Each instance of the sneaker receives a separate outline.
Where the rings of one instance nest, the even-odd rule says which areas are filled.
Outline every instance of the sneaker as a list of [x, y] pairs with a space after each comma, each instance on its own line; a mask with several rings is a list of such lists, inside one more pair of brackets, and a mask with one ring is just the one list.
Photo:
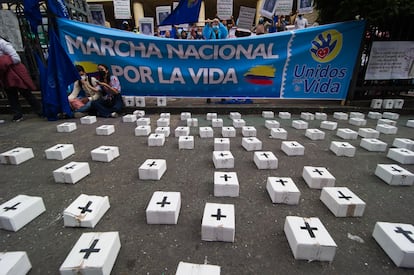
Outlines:
[[111, 117], [114, 118], [118, 117], [118, 114], [116, 112], [112, 112], [114, 113], [111, 113]]
[[21, 114], [16, 114], [15, 116], [14, 114], [12, 121], [14, 122], [18, 122], [22, 120], [23, 119], [23, 115]]

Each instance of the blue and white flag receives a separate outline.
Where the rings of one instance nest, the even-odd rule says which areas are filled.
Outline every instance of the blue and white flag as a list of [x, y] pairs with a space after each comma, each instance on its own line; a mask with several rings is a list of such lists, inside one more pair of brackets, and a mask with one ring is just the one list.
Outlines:
[[161, 22], [160, 26], [169, 25], [175, 25], [187, 23], [193, 23], [198, 22], [198, 19], [202, 0], [180, 0], [180, 1], [177, 7], [173, 10], [171, 14], [170, 14]]

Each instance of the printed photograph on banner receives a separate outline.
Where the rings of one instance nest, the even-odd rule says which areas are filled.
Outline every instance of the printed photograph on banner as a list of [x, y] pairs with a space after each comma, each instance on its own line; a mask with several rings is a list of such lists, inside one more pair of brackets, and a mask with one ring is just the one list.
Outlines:
[[278, 0], [276, 3], [275, 14], [280, 16], [281, 15], [288, 15], [291, 13], [293, 6], [293, 1], [291, 0]]
[[248, 7], [242, 6], [240, 8], [238, 19], [238, 23], [237, 27], [240, 28], [250, 30], [253, 24], [254, 19], [256, 11], [256, 10], [257, 9]]
[[276, 0], [264, 0], [260, 11], [260, 14], [265, 17], [272, 19], [275, 12], [276, 6]]
[[105, 15], [103, 5], [97, 4], [90, 4], [89, 7], [90, 13], [91, 11], [92, 22], [93, 24], [105, 26], [105, 20], [106, 22]]
[[217, 0], [217, 17], [221, 19], [222, 20], [230, 20], [232, 16], [233, 12], [233, 0]]
[[140, 34], [149, 35], [154, 35], [154, 18], [152, 17], [145, 17], [139, 19], [139, 32]]
[[297, 0], [298, 13], [301, 14], [308, 14], [313, 12], [313, 0]]
[[171, 12], [171, 6], [160, 6], [156, 7], [156, 19], [157, 25], [160, 25], [168, 16]]

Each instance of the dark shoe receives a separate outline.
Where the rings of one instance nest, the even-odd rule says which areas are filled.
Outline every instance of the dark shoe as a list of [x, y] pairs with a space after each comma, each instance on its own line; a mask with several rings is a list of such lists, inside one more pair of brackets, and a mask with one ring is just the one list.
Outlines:
[[23, 119], [23, 115], [21, 114], [16, 114], [15, 116], [14, 114], [12, 121], [14, 122], [18, 122], [22, 120]]

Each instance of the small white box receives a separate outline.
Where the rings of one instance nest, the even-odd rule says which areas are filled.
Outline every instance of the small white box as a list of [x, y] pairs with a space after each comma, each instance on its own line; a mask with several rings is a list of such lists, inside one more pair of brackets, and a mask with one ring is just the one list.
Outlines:
[[215, 119], [210, 120], [212, 121], [211, 124], [212, 122], [212, 127], [223, 127], [223, 119], [219, 118]]
[[135, 97], [133, 96], [122, 96], [123, 102], [125, 107], [134, 107], [135, 105]]
[[382, 108], [385, 109], [391, 109], [393, 108], [394, 100], [392, 99], [384, 99], [382, 103]]
[[382, 117], [382, 113], [378, 112], [374, 112], [370, 111], [368, 114], [368, 118], [373, 119], [381, 119]]
[[370, 107], [374, 109], [381, 109], [382, 107], [383, 100], [381, 99], [373, 99], [372, 98]]
[[70, 183], [74, 184], [76, 183], [85, 177], [90, 174], [90, 168], [88, 163], [86, 162], [71, 162], [53, 171], [53, 176], [56, 183]]
[[170, 125], [170, 118], [159, 118], [156, 123], [157, 127], [169, 127]]
[[191, 113], [189, 112], [181, 112], [180, 116], [180, 120], [184, 121], [183, 120], [187, 121], [187, 119], [191, 118]]
[[336, 217], [360, 217], [363, 215], [366, 205], [364, 201], [363, 201], [350, 190], [346, 187], [323, 187], [321, 194], [320, 199], [335, 216]]
[[201, 138], [213, 138], [214, 136], [214, 132], [212, 127], [200, 127], [199, 130], [199, 134]]
[[164, 118], [170, 120], [171, 116], [171, 114], [169, 113], [160, 113], [160, 118]]
[[198, 127], [198, 119], [196, 118], [188, 118], [186, 121], [188, 127]]
[[386, 124], [378, 124], [375, 129], [381, 133], [386, 134], [396, 134], [398, 130], [398, 128], [394, 126]]
[[178, 143], [179, 145], [179, 149], [194, 149], [194, 137], [192, 136], [180, 136], [179, 139]]
[[404, 99], [394, 99], [394, 101], [393, 105], [394, 109], [402, 109], [404, 104]]
[[215, 265], [203, 264], [198, 264], [188, 263], [180, 261], [176, 271], [175, 275], [220, 275], [221, 270], [220, 266]]
[[155, 130], [155, 134], [163, 134], [165, 138], [166, 137], [169, 137], [170, 135], [170, 127], [157, 127]]
[[269, 151], [261, 151], [259, 152], [254, 152], [254, 163], [256, 164], [257, 168], [261, 170], [264, 169], [277, 169], [278, 167], [278, 160], [275, 155], [271, 152]]
[[349, 124], [357, 126], [364, 126], [368, 123], [367, 122], [365, 119], [354, 117], [355, 118], [350, 118], [349, 120]]
[[232, 137], [236, 137], [236, 130], [235, 128], [230, 126], [231, 127], [222, 127], [222, 136], [224, 137], [228, 137], [228, 138]]
[[115, 128], [114, 125], [102, 125], [96, 128], [96, 133], [97, 135], [101, 135], [108, 136], [114, 133], [115, 132]]
[[359, 112], [350, 112], [349, 116], [350, 120], [352, 118], [357, 118], [364, 119], [365, 117], [365, 115], [363, 113]]
[[85, 116], [80, 118], [80, 123], [83, 124], [87, 124], [87, 125], [96, 123], [97, 121], [97, 117], [95, 116]]
[[110, 207], [109, 200], [108, 196], [94, 196], [92, 195], [80, 194], [63, 212], [64, 227], [79, 227], [94, 228], [99, 221], [107, 211]]
[[267, 182], [266, 188], [269, 195], [273, 203], [281, 203], [291, 205], [298, 205], [300, 198], [300, 192], [293, 180], [289, 177], [268, 177]]
[[322, 131], [318, 129], [307, 129], [305, 135], [307, 137], [312, 140], [324, 140], [325, 136], [325, 132]]
[[390, 112], [383, 112], [383, 118], [386, 119], [394, 120], [398, 120], [400, 115], [398, 113]]
[[322, 189], [324, 187], [333, 187], [335, 184], [335, 177], [324, 167], [320, 167], [304, 166], [302, 174], [302, 176], [307, 184], [310, 188], [318, 189]]
[[213, 151], [213, 161], [215, 168], [219, 169], [220, 168], [234, 168], [234, 158], [231, 152], [229, 151]]
[[164, 173], [165, 173], [167, 169], [166, 160], [160, 159], [147, 159], [139, 168], [138, 173], [139, 171], [139, 179], [144, 180], [160, 180]]
[[59, 269], [61, 275], [86, 274], [97, 274], [108, 275], [110, 274], [120, 249], [121, 245], [118, 232], [91, 232], [89, 233], [83, 233], [74, 246], [62, 264]]
[[301, 120], [293, 120], [292, 123], [292, 127], [296, 129], [307, 129], [308, 127], [308, 122]]
[[257, 131], [255, 127], [251, 126], [243, 126], [242, 129], [242, 133], [243, 137], [256, 137], [257, 133]]
[[327, 120], [327, 116], [328, 117], [326, 113], [316, 112], [315, 114], [315, 118], [316, 120], [320, 120], [324, 121]]
[[354, 146], [347, 142], [342, 142], [332, 141], [330, 145], [330, 150], [335, 153], [335, 155], [339, 156], [354, 157], [356, 152], [356, 148]]
[[92, 160], [96, 161], [105, 162], [110, 162], [114, 159], [118, 157], [119, 157], [119, 148], [116, 146], [101, 146], [97, 148], [96, 148], [91, 151], [91, 154]]
[[384, 118], [382, 119], [378, 119], [377, 124], [377, 125], [382, 124], [386, 124], [390, 125], [395, 126], [397, 125], [397, 121]]
[[369, 138], [362, 138], [361, 140], [360, 147], [361, 147], [371, 152], [385, 152], [387, 147], [387, 143], [384, 142], [377, 139]]
[[140, 125], [135, 128], [135, 136], [148, 136], [151, 132], [151, 126], [149, 125]]
[[281, 148], [281, 150], [289, 156], [297, 156], [304, 155], [305, 147], [299, 143], [295, 141], [282, 141]]
[[148, 146], [152, 147], [163, 146], [165, 142], [165, 136], [164, 134], [152, 133], [154, 134], [150, 134], [148, 138]]
[[9, 164], [18, 165], [32, 158], [34, 158], [34, 156], [32, 148], [17, 147], [13, 149], [0, 154], [0, 163], [5, 164]]
[[217, 197], [221, 197], [225, 196], [232, 197], [238, 197], [239, 195], [239, 184], [236, 172], [214, 172], [214, 196]]
[[75, 122], [67, 122], [57, 125], [57, 132], [71, 132], [76, 130], [77, 128], [77, 126]]
[[175, 130], [175, 137], [184, 136], [189, 136], [190, 134], [190, 127], [186, 126], [180, 126], [182, 127], [177, 127]]
[[336, 251], [337, 245], [319, 219], [315, 217], [308, 218], [293, 216], [287, 216], [285, 220], [284, 231], [293, 254], [296, 260], [323, 261], [333, 261]]
[[1, 274], [8, 275], [23, 275], [28, 273], [32, 267], [32, 266], [26, 252], [22, 251], [16, 251], [14, 252], [0, 252], [0, 266]]
[[132, 113], [135, 115], [136, 115], [137, 119], [145, 116], [145, 111], [143, 110], [136, 110]]
[[151, 121], [150, 118], [140, 117], [142, 118], [138, 118], [136, 122], [137, 126], [141, 126], [150, 125]]
[[74, 154], [75, 152], [73, 144], [58, 144], [45, 150], [46, 158], [49, 159], [59, 160], [63, 160]]
[[414, 120], [407, 120], [406, 126], [412, 128], [414, 128]]
[[272, 111], [262, 111], [262, 117], [265, 118], [274, 118], [274, 112]]
[[339, 137], [341, 137], [343, 139], [350, 140], [354, 140], [358, 138], [358, 134], [357, 132], [352, 130], [348, 128], [338, 128], [336, 135]]
[[233, 119], [233, 127], [238, 128], [243, 128], [241, 127], [246, 126], [246, 124], [245, 120], [241, 119]]
[[45, 206], [41, 197], [22, 195], [17, 195], [17, 196], [4, 203], [0, 205], [0, 228], [7, 230], [16, 232], [33, 220], [41, 214], [46, 211]]
[[307, 112], [301, 112], [300, 118], [306, 120], [313, 120], [315, 119], [315, 115], [311, 113]]
[[133, 114], [126, 114], [128, 115], [124, 115], [122, 118], [122, 121], [125, 123], [131, 123], [136, 121], [137, 120], [137, 116]]
[[241, 114], [238, 112], [230, 112], [229, 115], [230, 119], [234, 120], [235, 119], [241, 119]]
[[288, 135], [288, 133], [285, 129], [281, 128], [272, 128], [270, 132], [271, 136], [271, 138], [280, 139], [286, 140]]
[[377, 164], [376, 170], [375, 171], [375, 175], [377, 176], [388, 184], [391, 185], [413, 185], [414, 181], [414, 174], [413, 174], [407, 170], [395, 164]]
[[387, 157], [396, 161], [402, 164], [414, 164], [414, 152], [410, 150], [403, 148], [390, 148], [388, 152]]
[[214, 119], [217, 119], [218, 115], [217, 117], [217, 113], [207, 113], [206, 116], [206, 120], [209, 120], [210, 121]]
[[167, 97], [157, 97], [157, 106], [167, 106]]
[[278, 121], [274, 120], [266, 120], [265, 122], [265, 126], [267, 129], [278, 128], [280, 127], [280, 123]]
[[376, 130], [371, 128], [359, 128], [358, 131], [358, 135], [364, 138], [379, 138], [380, 134], [379, 131]]
[[214, 138], [214, 151], [230, 151], [230, 139], [228, 138]]
[[181, 196], [180, 192], [169, 192], [158, 191], [154, 192], [148, 205], [146, 209], [146, 216], [147, 224], [177, 224], [181, 206]]
[[278, 114], [279, 118], [284, 119], [291, 119], [291, 114], [288, 112], [279, 112]]
[[145, 97], [135, 96], [135, 106], [138, 107], [145, 107], [146, 105]]
[[206, 203], [204, 210], [202, 221], [202, 231], [201, 229], [202, 240], [207, 241], [215, 241], [234, 242], [235, 234], [235, 212], [233, 204], [226, 204]]
[[409, 139], [405, 138], [395, 138], [392, 145], [395, 147], [400, 148], [404, 148], [413, 151], [414, 149], [414, 140]]
[[253, 151], [262, 150], [262, 143], [258, 138], [254, 137], [243, 137], [242, 140], [242, 147], [247, 151]]
[[337, 119], [338, 120], [348, 120], [348, 114], [343, 112], [334, 112], [333, 114], [333, 118]]
[[320, 125], [320, 128], [330, 130], [335, 130], [337, 127], [337, 122], [327, 121], [322, 121]]
[[414, 268], [414, 241], [413, 237], [414, 231], [414, 226], [411, 224], [394, 223], [382, 222], [376, 222], [372, 236], [385, 252], [392, 260], [396, 266], [406, 268]]

